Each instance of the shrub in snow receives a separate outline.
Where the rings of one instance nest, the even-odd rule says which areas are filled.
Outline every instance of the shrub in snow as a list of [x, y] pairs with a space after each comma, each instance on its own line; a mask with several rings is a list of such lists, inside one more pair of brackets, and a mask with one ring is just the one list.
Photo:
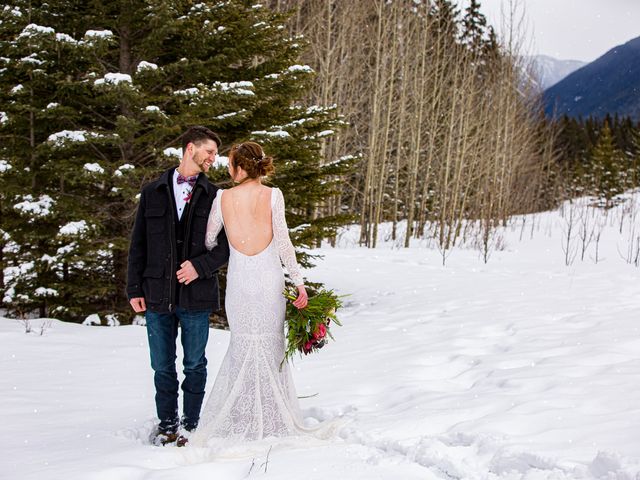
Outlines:
[[97, 314], [92, 314], [88, 316], [87, 316], [83, 322], [82, 323], [82, 324], [87, 326], [94, 325], [101, 325], [101, 320], [99, 315]]

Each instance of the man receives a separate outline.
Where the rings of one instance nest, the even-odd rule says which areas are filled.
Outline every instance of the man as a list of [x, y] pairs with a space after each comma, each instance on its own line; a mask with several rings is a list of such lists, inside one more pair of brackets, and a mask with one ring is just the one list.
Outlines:
[[[229, 247], [224, 231], [219, 234], [216, 248], [209, 252], [205, 246], [205, 235], [209, 212], [217, 190], [205, 175], [215, 160], [220, 144], [219, 136], [203, 126], [193, 126], [182, 135], [183, 156], [178, 168], [172, 167], [142, 189], [129, 250], [127, 295], [134, 312], [145, 312], [152, 368], [154, 375], [156, 409], [160, 424], [152, 440], [157, 446], [175, 442], [182, 447], [187, 441], [188, 433], [196, 428], [205, 391], [207, 361], [205, 351], [209, 329], [209, 316], [212, 310], [219, 308], [219, 298], [217, 272], [228, 261]], [[184, 350], [183, 415], [179, 420], [178, 411], [178, 382], [176, 368], [176, 342], [179, 325], [181, 333], [181, 342]]]

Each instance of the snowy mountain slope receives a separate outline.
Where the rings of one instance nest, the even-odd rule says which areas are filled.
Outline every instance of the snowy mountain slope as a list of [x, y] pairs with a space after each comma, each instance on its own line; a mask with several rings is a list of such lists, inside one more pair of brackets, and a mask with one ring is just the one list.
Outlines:
[[557, 83], [575, 71], [587, 64], [586, 62], [575, 60], [562, 60], [544, 55], [531, 56], [541, 88], [546, 89]]
[[559, 115], [566, 114], [572, 117], [584, 117], [593, 116], [601, 119], [607, 114], [623, 116], [628, 116], [638, 121], [640, 120], [640, 36], [622, 45], [615, 47], [593, 62], [579, 69], [545, 91], [544, 98], [547, 115]]
[[[134, 326], [107, 328], [53, 322], [47, 330], [45, 320], [32, 320], [33, 332], [27, 335], [20, 321], [0, 319], [1, 411], [7, 416], [0, 442], [0, 477], [14, 479], [241, 479], [245, 478], [304, 479], [633, 479], [640, 475], [640, 269], [622, 260], [634, 222], [625, 221], [619, 234], [621, 207], [606, 212], [595, 264], [596, 244], [589, 245], [583, 262], [578, 258], [567, 268], [562, 247], [568, 219], [555, 212], [515, 219], [512, 226], [500, 233], [504, 249], [495, 252], [486, 266], [473, 249], [454, 250], [443, 268], [440, 253], [424, 240], [404, 250], [388, 238], [389, 226], [380, 229], [381, 247], [375, 250], [356, 247], [357, 228], [343, 231], [337, 248], [317, 249], [325, 258], [308, 275], [349, 296], [341, 316], [345, 326], [334, 330], [337, 339], [318, 354], [295, 360], [294, 376], [303, 408], [309, 421], [343, 415], [351, 420], [336, 440], [323, 444], [301, 440], [288, 448], [264, 449], [244, 457], [211, 460], [205, 450], [151, 447], [147, 441], [154, 424], [153, 387], [144, 327]], [[229, 332], [214, 330], [209, 340], [208, 355], [212, 381], [228, 344]], [[594, 226], [600, 212], [587, 209], [590, 225]], [[580, 245], [579, 238], [573, 238], [571, 251]]]

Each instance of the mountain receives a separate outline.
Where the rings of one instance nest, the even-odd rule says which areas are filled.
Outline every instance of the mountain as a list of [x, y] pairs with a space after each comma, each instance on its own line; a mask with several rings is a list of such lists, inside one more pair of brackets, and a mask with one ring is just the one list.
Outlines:
[[586, 62], [575, 60], [562, 60], [544, 55], [536, 55], [529, 58], [532, 62], [536, 76], [542, 89], [546, 89], [557, 83], [575, 71], [587, 64]]
[[545, 108], [547, 115], [559, 115], [566, 114], [572, 117], [581, 117], [593, 116], [601, 119], [608, 113], [612, 115], [628, 116], [640, 122], [640, 36], [620, 46], [614, 48], [593, 62], [579, 69], [545, 91], [544, 96]]

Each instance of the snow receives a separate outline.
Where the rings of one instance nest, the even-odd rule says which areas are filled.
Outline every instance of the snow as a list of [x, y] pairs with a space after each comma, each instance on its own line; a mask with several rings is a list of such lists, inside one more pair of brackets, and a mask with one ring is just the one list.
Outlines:
[[114, 171], [114, 175], [119, 177], [124, 175], [124, 173], [122, 172], [124, 172], [136, 169], [133, 165], [129, 164], [123, 164]]
[[112, 314], [106, 314], [105, 318], [107, 322], [107, 326], [115, 327], [116, 326], [120, 326], [120, 322], [118, 320], [116, 315]]
[[150, 62], [145, 61], [141, 61], [138, 65], [137, 68], [137, 72], [143, 71], [146, 70], [156, 70], [158, 69], [158, 65]]
[[146, 111], [155, 112], [159, 112], [161, 111], [159, 107], [154, 105], [150, 105], [145, 108]]
[[15, 296], [15, 287], [11, 287], [6, 289], [4, 295], [2, 299], [2, 301], [6, 303], [10, 303], [14, 300]]
[[0, 125], [4, 124], [8, 122], [9, 118], [6, 112], [2, 111], [0, 111]]
[[61, 227], [59, 231], [59, 235], [64, 236], [75, 236], [80, 235], [88, 230], [89, 226], [85, 220], [81, 220], [76, 222], [70, 222]]
[[82, 321], [82, 325], [88, 326], [93, 325], [101, 325], [101, 320], [99, 315], [97, 314], [92, 314], [88, 316], [87, 316], [83, 322]]
[[92, 173], [102, 174], [106, 170], [97, 163], [85, 163], [83, 167], [85, 171]]
[[221, 82], [217, 81], [213, 83], [213, 87], [226, 92], [231, 92], [240, 95], [256, 95], [249, 89], [254, 88], [254, 84], [250, 81], [228, 82]]
[[212, 166], [215, 167], [228, 167], [229, 163], [229, 159], [228, 156], [223, 156], [217, 155], [214, 162]]
[[302, 72], [311, 73], [314, 71], [310, 66], [306, 65], [293, 65], [286, 69], [290, 72]]
[[56, 33], [56, 40], [60, 42], [65, 43], [77, 44], [79, 42], [69, 35], [64, 33]]
[[55, 202], [51, 197], [45, 194], [40, 196], [36, 201], [30, 193], [22, 197], [23, 201], [14, 205], [14, 208], [23, 214], [26, 214], [36, 218], [41, 217], [45, 217], [51, 213], [51, 209]]
[[317, 135], [317, 137], [323, 137], [333, 135], [335, 132], [332, 130], [326, 130], [319, 132]]
[[[640, 324], [640, 269], [622, 259], [627, 235], [636, 224], [627, 220], [620, 235], [620, 213], [629, 203], [609, 210], [601, 230], [600, 261], [594, 263], [595, 245], [591, 245], [585, 260], [565, 265], [562, 247], [567, 219], [556, 212], [514, 218], [511, 225], [499, 231], [505, 248], [494, 252], [487, 265], [472, 248], [455, 249], [442, 267], [441, 254], [427, 239], [413, 240], [410, 249], [399, 248], [400, 240], [390, 240], [390, 224], [381, 224], [379, 249], [357, 247], [358, 228], [343, 229], [338, 236], [338, 248], [324, 247], [310, 251], [325, 256], [307, 275], [310, 280], [322, 282], [347, 297], [340, 315], [344, 325], [333, 330], [336, 338], [318, 354], [294, 360], [294, 376], [306, 418], [319, 420], [343, 414], [352, 420], [334, 441], [316, 443], [294, 440], [290, 449], [275, 449], [269, 453], [268, 473], [263, 472], [268, 450], [246, 457], [205, 460], [195, 448], [152, 447], [147, 439], [155, 424], [154, 390], [145, 329], [137, 325], [114, 328], [89, 328], [54, 320], [43, 335], [26, 335], [22, 322], [0, 318], [0, 392], [0, 408], [6, 418], [0, 442], [0, 468], [6, 478], [33, 479], [236, 479], [263, 477], [275, 480], [377, 479], [567, 480], [571, 479], [634, 480], [640, 473]], [[229, 331], [211, 330], [208, 344], [209, 388], [229, 343]], [[596, 219], [605, 213], [587, 209]]]
[[89, 30], [85, 32], [85, 37], [92, 38], [97, 38], [104, 39], [108, 38], [113, 37], [113, 32], [109, 30]]
[[200, 3], [193, 5], [190, 11], [190, 12], [194, 13], [201, 12], [209, 12], [210, 8], [204, 3]]
[[10, 90], [11, 95], [12, 94], [16, 94], [20, 92], [24, 89], [24, 86], [21, 84], [19, 84], [15, 86]]
[[94, 85], [102, 85], [106, 84], [115, 85], [122, 83], [132, 83], [132, 78], [129, 74], [115, 73], [107, 73], [103, 78], [95, 80]]
[[215, 117], [214, 118], [218, 120], [229, 118], [246, 113], [246, 109], [243, 109], [239, 111], [231, 112], [219, 115]]
[[12, 15], [18, 17], [22, 17], [22, 13], [20, 9], [17, 7], [5, 6], [4, 8], [4, 12], [7, 12]]
[[250, 132], [254, 135], [261, 135], [277, 137], [290, 137], [289, 133], [283, 130], [277, 130], [269, 132], [267, 131], [262, 130], [260, 131], [256, 131]]
[[195, 87], [190, 88], [181, 90], [177, 90], [172, 93], [175, 95], [194, 96], [198, 94], [199, 94], [199, 89]]
[[58, 292], [54, 289], [42, 287], [38, 287], [35, 291], [35, 295], [39, 297], [56, 296], [58, 296]]
[[95, 133], [82, 130], [74, 131], [64, 130], [53, 134], [48, 137], [48, 141], [52, 143], [57, 146], [63, 146], [67, 142], [85, 142], [89, 138], [100, 138], [101, 136]]
[[19, 34], [18, 38], [23, 38], [28, 37], [39, 34], [54, 34], [55, 30], [51, 27], [47, 27], [31, 23], [24, 27], [23, 31]]
[[2, 173], [6, 172], [12, 168], [12, 165], [7, 161], [3, 159], [0, 159], [0, 173]]
[[59, 106], [59, 104], [54, 102], [52, 102], [47, 105], [46, 109], [51, 109], [55, 108]]
[[76, 242], [72, 242], [69, 244], [64, 246], [57, 249], [56, 254], [60, 256], [63, 256], [73, 252], [77, 247], [78, 246]]
[[181, 159], [183, 155], [182, 153], [182, 149], [180, 148], [170, 147], [163, 150], [163, 154], [168, 157], [176, 157], [180, 159]]
[[45, 254], [39, 259], [43, 262], [45, 262], [50, 265], [54, 263], [56, 260], [56, 258], [51, 256], [47, 254]]
[[31, 55], [24, 57], [20, 59], [20, 62], [25, 63], [29, 63], [35, 65], [41, 65], [45, 63], [45, 62], [37, 58], [37, 53], [32, 53]]

